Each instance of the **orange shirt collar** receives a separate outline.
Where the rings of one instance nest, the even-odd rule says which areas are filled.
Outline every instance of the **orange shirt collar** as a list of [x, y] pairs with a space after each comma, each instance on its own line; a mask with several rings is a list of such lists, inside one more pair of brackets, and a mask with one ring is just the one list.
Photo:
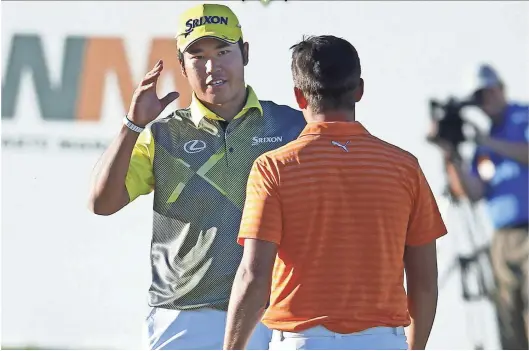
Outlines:
[[312, 122], [307, 124], [301, 133], [300, 137], [308, 135], [355, 135], [370, 134], [364, 126], [360, 122], [357, 121], [353, 122]]

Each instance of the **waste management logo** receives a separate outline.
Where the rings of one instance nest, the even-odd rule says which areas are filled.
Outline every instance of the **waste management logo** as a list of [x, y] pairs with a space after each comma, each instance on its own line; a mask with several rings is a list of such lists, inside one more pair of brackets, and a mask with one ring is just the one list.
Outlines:
[[[121, 120], [128, 109], [133, 92], [141, 77], [133, 77], [129, 60], [125, 47], [125, 40], [117, 37], [97, 37], [67, 36], [64, 41], [59, 79], [52, 81], [45, 48], [42, 38], [38, 35], [28, 34], [16, 34], [11, 38], [2, 79], [2, 101], [1, 108], [3, 129], [9, 131], [9, 125], [19, 117], [16, 109], [26, 102], [18, 101], [24, 79], [28, 73], [32, 82], [31, 86], [37, 99], [33, 103], [37, 104], [41, 119], [47, 122], [86, 123], [98, 123], [101, 119], [104, 98], [117, 98], [110, 95], [105, 88], [108, 75], [116, 77], [119, 88], [118, 97], [124, 110], [116, 118]], [[153, 38], [143, 52], [147, 55], [147, 68], [134, 71], [145, 73], [160, 59], [164, 59], [164, 75], [171, 79], [175, 90], [181, 94], [176, 104], [181, 107], [188, 106], [191, 98], [190, 89], [186, 80], [182, 75], [179, 63], [176, 57], [175, 42], [173, 38]], [[15, 136], [3, 132], [2, 144], [7, 147], [22, 144], [9, 142]]]

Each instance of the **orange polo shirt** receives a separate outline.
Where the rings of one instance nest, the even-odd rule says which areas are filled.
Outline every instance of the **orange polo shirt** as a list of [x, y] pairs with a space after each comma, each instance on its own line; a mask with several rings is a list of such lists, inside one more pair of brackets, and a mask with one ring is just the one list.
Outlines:
[[278, 253], [274, 267], [270, 305], [263, 318], [263, 323], [272, 329], [295, 332], [319, 325], [338, 333], [351, 333], [378, 326], [406, 326], [410, 324], [404, 282], [404, 267], [403, 258], [405, 246], [423, 245], [446, 234], [446, 229], [431, 190], [416, 158], [411, 154], [373, 136], [358, 122], [308, 123], [298, 139], [276, 150], [264, 154], [255, 161], [248, 182], [246, 199], [238, 242], [243, 245], [245, 237], [278, 243]]

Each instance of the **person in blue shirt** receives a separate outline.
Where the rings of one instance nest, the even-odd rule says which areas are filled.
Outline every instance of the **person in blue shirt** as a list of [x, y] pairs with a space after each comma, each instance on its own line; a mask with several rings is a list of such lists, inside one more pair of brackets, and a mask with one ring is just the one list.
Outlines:
[[528, 349], [528, 316], [527, 299], [529, 242], [528, 217], [528, 181], [529, 105], [511, 102], [506, 97], [504, 82], [490, 65], [483, 65], [478, 69], [477, 84], [472, 95], [473, 101], [491, 121], [490, 131], [486, 134], [474, 126], [476, 149], [470, 165], [465, 165], [456, 149], [446, 141], [439, 140], [435, 143], [441, 147], [444, 156], [450, 189], [456, 197], [465, 196], [473, 203], [485, 199], [489, 217], [494, 228], [494, 233], [491, 245], [491, 257], [497, 288], [494, 301], [497, 311], [502, 349]]

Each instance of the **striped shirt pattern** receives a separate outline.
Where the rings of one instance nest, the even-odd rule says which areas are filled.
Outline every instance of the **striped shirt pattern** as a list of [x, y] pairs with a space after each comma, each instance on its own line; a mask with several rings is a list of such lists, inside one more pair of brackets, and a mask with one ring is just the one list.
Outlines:
[[274, 268], [270, 306], [265, 313], [263, 321], [269, 328], [295, 332], [319, 325], [338, 333], [351, 333], [378, 326], [407, 326], [410, 322], [404, 285], [404, 269], [403, 258], [405, 246], [424, 245], [447, 233], [431, 190], [416, 158], [411, 154], [373, 136], [358, 122], [308, 123], [297, 140], [259, 157], [253, 165], [248, 182], [246, 199], [238, 242], [244, 246], [244, 239], [258, 239], [278, 243], [278, 253]]

